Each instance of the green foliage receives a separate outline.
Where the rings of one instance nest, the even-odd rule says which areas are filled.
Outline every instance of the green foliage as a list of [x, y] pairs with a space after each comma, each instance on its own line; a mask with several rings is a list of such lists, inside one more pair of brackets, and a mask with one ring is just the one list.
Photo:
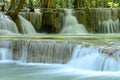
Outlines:
[[[56, 8], [61, 8], [61, 3], [63, 5], [64, 3], [64, 7], [67, 7], [72, 8], [73, 7], [73, 3], [74, 1], [78, 1], [77, 2], [74, 6], [78, 6], [75, 8], [79, 8], [83, 7], [81, 8], [88, 7], [109, 7], [109, 8], [113, 7], [117, 8], [120, 7], [120, 0], [55, 0], [56, 6]], [[40, 6], [40, 0], [32, 0], [34, 5], [37, 6], [35, 5], [39, 6], [38, 5]], [[26, 0], [26, 4], [30, 5], [29, 4], [29, 0]], [[12, 0], [5, 0], [5, 2], [9, 2]]]
[[60, 0], [55, 0], [56, 2], [56, 8], [60, 8]]
[[[35, 6], [36, 5], [38, 4], [40, 0], [32, 0]], [[26, 3], [29, 4], [29, 0], [26, 0]]]
[[5, 0], [6, 2], [10, 2], [10, 0]]

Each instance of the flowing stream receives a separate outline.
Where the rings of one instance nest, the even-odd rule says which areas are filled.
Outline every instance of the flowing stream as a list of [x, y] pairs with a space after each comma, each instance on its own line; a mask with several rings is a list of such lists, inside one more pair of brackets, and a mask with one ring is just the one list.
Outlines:
[[10, 62], [8, 61], [12, 60], [12, 52], [8, 49], [4, 48], [0, 48], [0, 58], [1, 62]]
[[88, 33], [83, 24], [79, 24], [75, 16], [73, 16], [73, 10], [71, 9], [65, 9], [65, 14], [66, 14], [65, 18], [64, 22], [65, 20], [63, 28], [60, 33], [63, 34], [83, 34]]
[[[14, 42], [10, 41], [5, 41], [5, 39], [2, 43], [2, 40], [0, 45], [1, 47], [5, 47], [0, 49], [0, 79], [3, 80], [40, 80], [38, 79], [43, 80], [91, 80], [95, 79], [100, 80], [119, 80], [120, 78], [120, 69], [119, 64], [120, 66], [119, 55], [119, 47], [112, 52], [108, 50], [112, 50], [110, 49], [106, 50], [106, 51], [99, 47], [91, 46], [93, 45], [87, 46], [86, 46], [82, 44], [75, 44], [66, 42], [62, 42], [60, 47], [59, 41], [52, 41], [48, 42], [42, 41], [44, 42], [38, 42], [40, 43], [39, 46], [37, 42], [34, 43], [33, 41], [25, 41], [25, 43], [21, 41]], [[38, 60], [38, 57], [43, 57], [46, 61], [38, 61], [34, 60], [37, 58]], [[53, 61], [49, 62], [50, 58], [51, 54], [52, 55], [51, 59], [52, 58], [58, 57], [55, 59], [60, 61]], [[14, 59], [14, 56], [19, 53], [20, 55], [18, 59]], [[69, 56], [67, 60], [64, 61], [66, 55], [68, 55]], [[40, 50], [36, 52], [37, 49], [38, 46]], [[30, 58], [34, 58], [30, 61], [29, 60]], [[33, 55], [37, 53], [39, 52], [39, 54], [35, 55]], [[43, 55], [44, 53], [44, 56], [40, 56], [41, 54]], [[5, 61], [5, 60], [10, 60], [6, 62]], [[20, 42], [21, 44], [20, 46], [19, 44]], [[63, 63], [61, 62], [62, 60], [63, 62]], [[20, 48], [22, 49], [17, 49]], [[16, 52], [18, 53], [13, 53]], [[29, 46], [28, 44], [29, 42]], [[43, 46], [44, 44], [44, 48]]]
[[[5, 13], [0, 12], [0, 35], [19, 35], [19, 31], [16, 25], [9, 17], [4, 14]], [[22, 29], [22, 33], [25, 34], [36, 34], [36, 32], [32, 24], [21, 16], [19, 15], [20, 22]]]
[[119, 9], [115, 8], [96, 8], [98, 9], [94, 8], [90, 8], [92, 9], [89, 9], [90, 13], [90, 17], [91, 21], [90, 19], [91, 23], [91, 27], [97, 26], [96, 27], [96, 28], [99, 34], [100, 33], [119, 33], [120, 32], [119, 25], [120, 27], [119, 14], [118, 16], [119, 12]]
[[0, 12], [0, 34], [5, 34], [10, 33], [8, 34], [13, 33], [18, 33], [18, 30], [16, 25], [13, 21], [8, 18], [10, 17], [7, 17], [4, 13]]

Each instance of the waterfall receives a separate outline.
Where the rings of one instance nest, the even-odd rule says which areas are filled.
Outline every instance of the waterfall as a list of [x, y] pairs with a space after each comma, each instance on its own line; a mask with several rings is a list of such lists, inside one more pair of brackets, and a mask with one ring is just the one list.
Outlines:
[[21, 58], [23, 62], [31, 62], [40, 63], [38, 62], [45, 63], [60, 63], [58, 64], [66, 63], [68, 60], [72, 52], [73, 47], [74, 45], [70, 43], [63, 42], [49, 41], [51, 42], [47, 41], [47, 42], [42, 41], [44, 42], [40, 42], [34, 41], [36, 42], [27, 42], [27, 43], [25, 42], [23, 46], [22, 44], [22, 51]]
[[119, 33], [120, 31], [119, 27], [120, 25], [118, 15], [118, 9], [114, 8], [110, 9], [111, 8], [101, 8], [95, 9], [97, 8], [93, 8], [91, 9], [90, 10], [91, 25], [92, 29], [94, 26], [94, 29], [97, 29], [98, 33]]
[[75, 16], [73, 16], [73, 14], [71, 13], [73, 13], [72, 9], [65, 9], [66, 17], [65, 15], [65, 20], [63, 28], [60, 33], [63, 34], [65, 33], [70, 34], [75, 34], [88, 33], [83, 24], [79, 24]]
[[0, 48], [0, 62], [5, 62], [9, 60], [12, 60], [12, 53], [10, 49], [4, 48]]
[[6, 31], [5, 35], [6, 34], [8, 33], [6, 32], [11, 33], [18, 33], [18, 30], [16, 24], [5, 15], [4, 13], [0, 12], [0, 32], [1, 34]]
[[37, 31], [39, 31], [41, 27], [42, 21], [42, 13], [41, 15], [40, 11], [35, 11], [37, 12], [20, 12], [20, 15], [24, 17], [26, 20], [30, 21]]
[[26, 41], [22, 40], [15, 41], [13, 40], [14, 41], [4, 40], [5, 41], [1, 40], [0, 43], [0, 47], [7, 48], [11, 49], [13, 52], [13, 59], [16, 60], [20, 60], [21, 62], [28, 63], [30, 62], [35, 63], [57, 63], [62, 64], [68, 62], [69, 59], [72, 53], [73, 49], [76, 44], [67, 42], [68, 41], [53, 41], [55, 40], [51, 41], [38, 41], [24, 40]]
[[118, 51], [116, 50], [111, 52], [111, 49], [106, 51], [110, 53], [105, 53], [98, 48], [95, 48], [91, 46], [89, 47], [84, 47], [80, 45], [78, 45], [74, 48], [72, 58], [71, 57], [70, 61], [66, 64], [72, 67], [84, 70], [88, 70], [103, 71], [119, 71], [120, 69], [120, 58], [119, 60], [120, 54], [119, 55], [120, 51], [118, 49]]
[[79, 44], [66, 41], [57, 41], [53, 40], [49, 41], [35, 40], [37, 41], [29, 40], [0, 40], [0, 48], [1, 46], [0, 53], [0, 60], [8, 60], [12, 58], [7, 55], [11, 55], [10, 52], [11, 50], [12, 52], [12, 57], [13, 60], [17, 60], [23, 63], [41, 63], [58, 64], [64, 64], [70, 67], [71, 67], [83, 70], [101, 71], [120, 71], [120, 51], [119, 49], [120, 47], [116, 47], [116, 45], [108, 47], [106, 45], [105, 49], [103, 46], [102, 48], [98, 46], [88, 45], [90, 46], [83, 44]]
[[32, 24], [24, 18], [23, 17], [19, 15], [20, 23], [22, 27], [22, 29], [24, 34], [36, 34], [36, 32]]
[[[15, 23], [7, 17], [4, 13], [0, 12], [0, 35], [15, 35], [19, 35], [17, 27]], [[26, 34], [36, 34], [36, 32], [34, 28], [30, 22], [25, 19], [21, 16], [19, 14], [20, 23], [22, 27], [23, 33]], [[18, 34], [16, 34], [16, 33], [17, 33]]]

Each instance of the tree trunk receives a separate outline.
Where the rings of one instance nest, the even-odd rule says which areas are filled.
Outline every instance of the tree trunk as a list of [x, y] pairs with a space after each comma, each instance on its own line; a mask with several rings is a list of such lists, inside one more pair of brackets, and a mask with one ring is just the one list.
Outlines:
[[17, 7], [14, 11], [17, 15], [18, 15], [21, 9], [22, 9], [25, 2], [25, 0], [20, 0], [20, 1]]
[[15, 1], [17, 0], [11, 0], [10, 2], [10, 6], [8, 10], [9, 11], [11, 11], [15, 9]]
[[34, 12], [34, 7], [33, 0], [29, 0], [29, 4], [30, 12]]
[[[20, 24], [20, 22], [18, 16], [19, 13], [25, 2], [25, 0], [20, 0], [17, 7], [15, 4], [16, 4], [16, 0], [11, 0], [10, 8], [9, 9], [6, 14], [11, 17], [11, 18], [16, 24], [20, 33], [22, 33], [22, 28]], [[18, 1], [17, 0], [17, 2], [18, 2]]]
[[55, 0], [41, 0], [41, 4], [42, 6], [40, 7], [45, 8], [55, 8]]
[[60, 6], [61, 8], [65, 8], [66, 7], [65, 3], [65, 0], [63, 1], [64, 0], [60, 0]]

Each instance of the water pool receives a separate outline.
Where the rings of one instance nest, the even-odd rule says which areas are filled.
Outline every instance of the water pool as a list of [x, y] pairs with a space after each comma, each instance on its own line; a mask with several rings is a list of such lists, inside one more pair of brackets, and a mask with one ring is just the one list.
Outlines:
[[71, 68], [65, 65], [59, 64], [39, 64], [41, 63], [37, 64], [25, 64], [21, 63], [23, 64], [13, 63], [0, 63], [0, 80], [119, 80], [120, 78], [120, 72], [108, 72], [92, 71], [86, 71], [73, 68]]

